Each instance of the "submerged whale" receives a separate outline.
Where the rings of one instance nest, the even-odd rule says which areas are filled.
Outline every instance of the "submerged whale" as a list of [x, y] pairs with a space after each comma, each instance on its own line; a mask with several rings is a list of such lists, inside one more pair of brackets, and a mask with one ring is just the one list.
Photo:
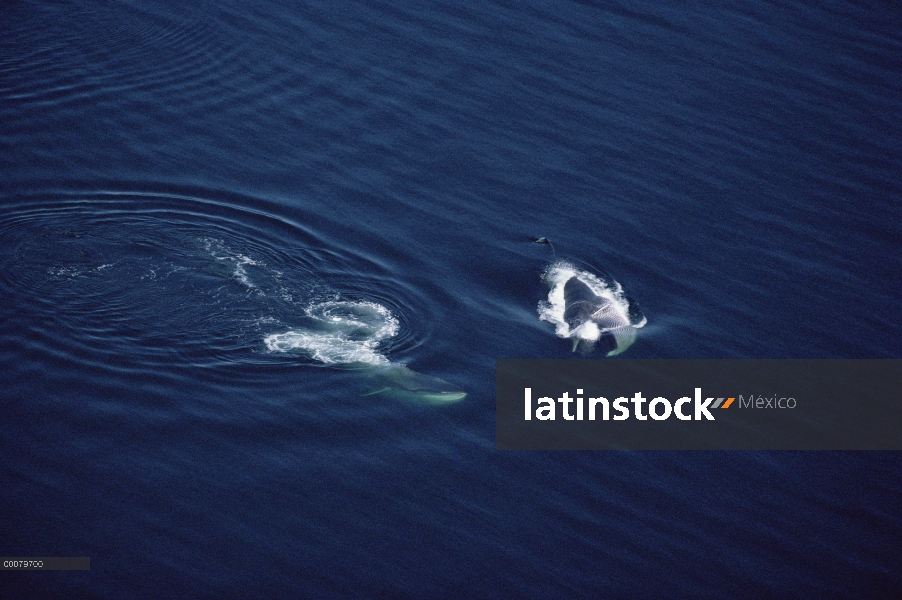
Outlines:
[[539, 310], [540, 319], [554, 323], [558, 337], [573, 339], [573, 352], [580, 348], [588, 353], [597, 347], [608, 356], [616, 355], [626, 350], [635, 340], [637, 330], [645, 325], [646, 321], [636, 302], [624, 294], [619, 283], [610, 278], [602, 278], [578, 269], [569, 263], [561, 261], [549, 266], [543, 277], [551, 288], [547, 302], [540, 303]]
[[466, 393], [447, 381], [417, 372], [403, 364], [390, 361], [380, 351], [381, 344], [395, 336], [399, 329], [399, 321], [385, 306], [371, 302], [332, 300], [308, 305], [303, 316], [297, 316], [295, 327], [288, 331], [267, 336], [264, 342], [270, 352], [299, 352], [319, 362], [358, 370], [368, 382], [370, 390], [362, 396], [378, 395], [423, 404], [445, 404], [459, 401], [466, 397]]
[[367, 368], [367, 375], [376, 386], [373, 391], [363, 394], [363, 396], [381, 395], [416, 403], [425, 404], [444, 404], [456, 402], [466, 397], [466, 393], [446, 381], [439, 378], [422, 374], [414, 371], [405, 365], [398, 363], [392, 363], [382, 366]]

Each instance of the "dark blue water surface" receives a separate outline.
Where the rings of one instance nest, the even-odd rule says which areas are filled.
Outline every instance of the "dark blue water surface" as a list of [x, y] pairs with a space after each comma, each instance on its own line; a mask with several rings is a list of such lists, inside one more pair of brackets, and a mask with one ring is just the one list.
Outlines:
[[[859, 598], [902, 597], [902, 457], [896, 453], [498, 452], [494, 446], [494, 359], [574, 357], [536, 310], [547, 294], [540, 275], [555, 258], [615, 276], [648, 317], [627, 358], [902, 358], [902, 8], [884, 2], [738, 2], [438, 1], [185, 1], [5, 2], [0, 10], [0, 550], [2, 556], [91, 556], [90, 572], [0, 573], [0, 598], [303, 597], [743, 597]], [[468, 394], [458, 402], [418, 402], [381, 392], [384, 383], [415, 377]], [[272, 336], [308, 331], [290, 348], [272, 347]], [[531, 242], [546, 235], [555, 247]]]

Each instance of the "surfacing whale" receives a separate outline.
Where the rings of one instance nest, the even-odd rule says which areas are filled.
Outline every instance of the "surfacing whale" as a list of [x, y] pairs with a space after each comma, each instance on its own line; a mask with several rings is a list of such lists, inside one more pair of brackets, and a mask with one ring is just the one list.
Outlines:
[[637, 329], [643, 327], [647, 322], [636, 302], [624, 295], [620, 284], [612, 279], [603, 279], [586, 271], [579, 270], [570, 263], [560, 261], [551, 265], [545, 272], [543, 278], [551, 288], [547, 301], [541, 302], [539, 306], [540, 319], [556, 324], [556, 334], [560, 337], [573, 339], [573, 352], [578, 348], [590, 353], [596, 347], [609, 356], [622, 353], [635, 341]]

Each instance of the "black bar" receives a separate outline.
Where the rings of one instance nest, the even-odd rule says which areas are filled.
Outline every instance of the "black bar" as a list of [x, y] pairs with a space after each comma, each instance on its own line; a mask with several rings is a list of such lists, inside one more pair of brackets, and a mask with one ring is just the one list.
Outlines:
[[4, 557], [0, 559], [0, 570], [52, 570], [56, 571], [63, 570], [90, 570], [90, 557]]

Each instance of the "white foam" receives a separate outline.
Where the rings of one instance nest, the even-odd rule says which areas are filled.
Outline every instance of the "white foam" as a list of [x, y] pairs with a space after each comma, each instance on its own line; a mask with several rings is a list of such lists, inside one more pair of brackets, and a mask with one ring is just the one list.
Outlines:
[[259, 263], [244, 255], [240, 254], [233, 257], [217, 257], [218, 260], [230, 260], [234, 262], [235, 268], [232, 275], [242, 284], [249, 288], [255, 288], [254, 283], [249, 278], [244, 268], [244, 265], [259, 266]]
[[596, 323], [589, 321], [587, 321], [576, 328], [573, 332], [574, 337], [578, 337], [581, 339], [589, 341], [597, 341], [601, 334], [601, 331]]
[[203, 241], [205, 250], [215, 259], [219, 261], [224, 261], [232, 263], [234, 267], [232, 275], [236, 280], [249, 289], [255, 289], [257, 287], [249, 277], [244, 267], [247, 266], [266, 266], [243, 254], [233, 252], [225, 246], [221, 240], [210, 238], [204, 238]]
[[80, 269], [73, 267], [49, 267], [48, 270], [48, 274], [59, 277], [67, 277], [72, 278], [81, 276], [82, 272]]
[[361, 363], [375, 365], [389, 364], [389, 360], [377, 351], [380, 343], [395, 336], [399, 329], [399, 321], [385, 306], [370, 302], [350, 302], [337, 300], [311, 304], [305, 310], [306, 316], [312, 320], [311, 326], [269, 335], [263, 340], [269, 352], [286, 352], [299, 351], [318, 361], [329, 364], [344, 364]]

